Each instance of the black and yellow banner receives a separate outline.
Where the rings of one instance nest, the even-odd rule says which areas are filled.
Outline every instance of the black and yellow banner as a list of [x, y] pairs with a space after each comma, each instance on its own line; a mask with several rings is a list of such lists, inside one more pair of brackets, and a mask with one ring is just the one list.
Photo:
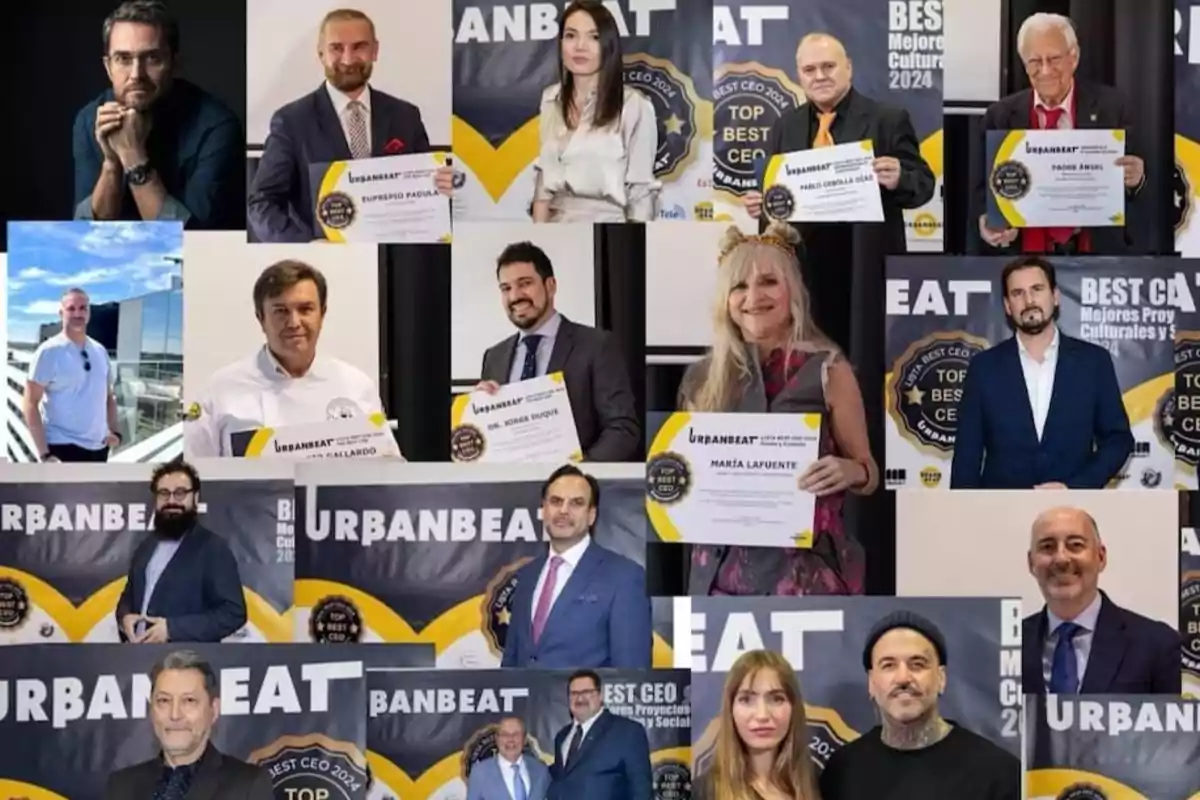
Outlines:
[[[567, 687], [570, 671], [505, 670], [501, 671], [432, 671], [370, 672], [369, 681], [368, 756], [376, 788], [389, 796], [411, 800], [434, 800], [466, 796], [470, 772], [478, 763], [496, 755], [496, 728], [503, 717], [516, 716], [525, 721], [527, 736], [525, 752], [549, 766], [554, 762], [554, 737], [571, 722]], [[605, 708], [610, 713], [637, 721], [645, 727], [649, 739], [655, 800], [686, 800], [690, 795], [691, 768], [690, 675], [684, 670], [601, 670]]]
[[1200, 206], [1200, 0], [1174, 0], [1175, 11], [1174, 42], [1175, 68], [1175, 165], [1173, 193], [1176, 249], [1184, 257], [1200, 255], [1200, 220], [1195, 219]]

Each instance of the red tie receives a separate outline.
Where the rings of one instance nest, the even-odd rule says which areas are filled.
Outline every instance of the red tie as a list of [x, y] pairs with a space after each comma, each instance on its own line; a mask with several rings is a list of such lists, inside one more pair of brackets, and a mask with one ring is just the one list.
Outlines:
[[1044, 116], [1045, 122], [1042, 129], [1051, 130], [1058, 129], [1062, 117], [1065, 113], [1065, 109], [1061, 106], [1056, 108], [1048, 108], [1039, 105], [1039, 109]]
[[[1076, 232], [1075, 228], [1063, 227], [1065, 228], [1027, 228], [1022, 231], [1022, 248], [1023, 252], [1042, 253], [1053, 251], [1055, 244], [1068, 242]], [[1057, 130], [1067, 109], [1062, 106], [1049, 108], [1039, 104], [1033, 108], [1031, 122], [1033, 127], [1045, 130]], [[1078, 242], [1080, 250], [1085, 252], [1089, 249], [1084, 231], [1080, 231], [1080, 236]]]

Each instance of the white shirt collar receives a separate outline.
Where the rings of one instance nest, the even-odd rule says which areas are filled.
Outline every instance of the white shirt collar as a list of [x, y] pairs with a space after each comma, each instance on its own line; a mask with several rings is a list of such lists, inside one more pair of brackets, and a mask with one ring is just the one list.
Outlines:
[[[1043, 360], [1049, 358], [1057, 353], [1059, 342], [1059, 329], [1052, 322], [1052, 326], [1054, 331], [1052, 339], [1045, 352]], [[1032, 358], [1021, 336], [1016, 336], [1020, 354], [1024, 356]]]
[[590, 533], [579, 542], [572, 546], [562, 553], [558, 553], [551, 548], [549, 555], [551, 558], [556, 555], [560, 556], [573, 571], [578, 565], [590, 544], [591, 537]]
[[[1098, 591], [1096, 597], [1086, 608], [1071, 621], [1084, 631], [1090, 633], [1095, 631], [1103, 599], [1102, 595]], [[1058, 617], [1047, 607], [1046, 613], [1048, 622], [1047, 635], [1052, 635], [1064, 621]]]
[[[349, 96], [326, 81], [325, 86], [334, 107], [335, 111], [340, 119], [345, 113], [348, 106], [352, 100]], [[369, 118], [371, 110], [371, 90], [368, 84], [357, 99], [363, 106], [366, 114]]]
[[[603, 705], [593, 716], [583, 723], [573, 720], [575, 726], [582, 729], [580, 736], [581, 740], [585, 738], [590, 729], [594, 724], [607, 710]], [[568, 735], [573, 735], [573, 731]], [[569, 746], [569, 738], [568, 743]]]
[[313, 361], [305, 375], [298, 377], [291, 375], [281, 364], [271, 351], [268, 345], [264, 344], [259, 353], [258, 362], [260, 369], [265, 376], [273, 380], [298, 380], [317, 376], [321, 365], [321, 359], [319, 355], [315, 356]]
[[[1063, 108], [1070, 116], [1075, 88], [1074, 80], [1071, 87], [1061, 102], [1053, 108]], [[1040, 96], [1034, 89], [1034, 101], [1035, 107], [1039, 110], [1047, 108], [1051, 108]]]

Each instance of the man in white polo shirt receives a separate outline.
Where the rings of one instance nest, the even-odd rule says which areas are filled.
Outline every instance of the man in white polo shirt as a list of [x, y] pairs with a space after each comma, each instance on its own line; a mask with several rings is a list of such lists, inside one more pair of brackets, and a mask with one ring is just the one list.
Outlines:
[[90, 301], [83, 289], [71, 288], [62, 296], [60, 312], [62, 331], [38, 345], [31, 361], [22, 404], [25, 421], [42, 461], [83, 462], [107, 462], [110, 448], [120, 444], [116, 400], [113, 391], [115, 376], [106, 349], [86, 334], [90, 318]]
[[383, 412], [375, 381], [360, 370], [337, 359], [316, 354], [327, 305], [326, 278], [314, 267], [299, 261], [285, 260], [268, 267], [256, 281], [253, 292], [256, 314], [266, 338], [266, 344], [251, 356], [216, 371], [199, 402], [191, 404], [185, 419], [185, 453], [188, 458], [243, 455], [232, 440], [234, 435], [264, 427], [281, 427], [368, 416]]

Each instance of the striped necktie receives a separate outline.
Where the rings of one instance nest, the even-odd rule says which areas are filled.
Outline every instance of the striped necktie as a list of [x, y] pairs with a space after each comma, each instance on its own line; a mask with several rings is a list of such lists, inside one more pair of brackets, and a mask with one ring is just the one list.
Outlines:
[[360, 101], [354, 100], [349, 103], [347, 110], [348, 145], [353, 159], [362, 159], [370, 156], [370, 150], [367, 132], [365, 108]]

